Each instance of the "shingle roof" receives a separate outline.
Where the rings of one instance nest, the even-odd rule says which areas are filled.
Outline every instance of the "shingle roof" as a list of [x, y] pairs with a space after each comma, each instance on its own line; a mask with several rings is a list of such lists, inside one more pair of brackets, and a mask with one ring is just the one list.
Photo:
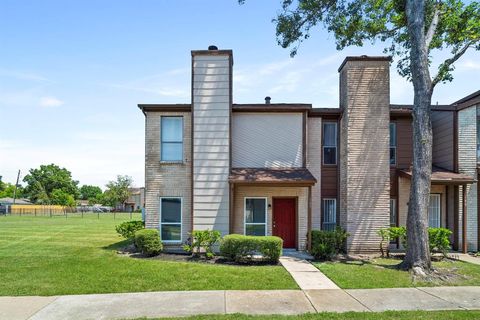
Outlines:
[[276, 184], [280, 183], [287, 184], [314, 185], [317, 181], [308, 169], [302, 168], [236, 168], [232, 168], [230, 172], [229, 181], [233, 183], [254, 184]]

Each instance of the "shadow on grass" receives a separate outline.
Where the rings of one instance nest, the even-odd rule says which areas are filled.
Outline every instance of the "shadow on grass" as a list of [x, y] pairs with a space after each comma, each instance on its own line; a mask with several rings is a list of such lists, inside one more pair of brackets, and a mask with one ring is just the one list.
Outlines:
[[124, 249], [132, 245], [133, 243], [133, 241], [129, 239], [125, 239], [118, 242], [110, 244], [110, 245], [102, 247], [102, 249], [111, 251], [112, 250], [119, 250]]

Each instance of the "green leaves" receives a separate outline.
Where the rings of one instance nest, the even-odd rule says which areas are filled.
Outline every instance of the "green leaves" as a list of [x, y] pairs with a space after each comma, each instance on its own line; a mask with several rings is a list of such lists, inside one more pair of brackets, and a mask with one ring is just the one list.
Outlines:
[[[281, 2], [282, 10], [273, 21], [276, 25], [276, 35], [278, 44], [284, 48], [290, 48], [290, 55], [295, 56], [302, 42], [309, 38], [310, 33], [314, 27], [321, 25], [330, 32], [334, 34], [337, 49], [341, 50], [349, 46], [363, 46], [364, 42], [373, 43], [379, 41], [385, 44], [384, 53], [398, 57], [397, 70], [404, 77], [411, 80], [410, 57], [410, 39], [407, 29], [407, 18], [405, 12], [405, 0], [381, 0], [353, 1], [341, 0], [337, 1], [323, 0], [285, 0]], [[454, 63], [470, 48], [480, 51], [480, 4], [476, 1], [466, 3], [456, 0], [439, 1], [435, 0], [427, 0], [425, 4], [425, 44], [431, 61], [434, 57], [434, 53], [440, 50], [449, 50], [452, 56], [441, 63], [436, 74], [433, 78], [433, 86], [440, 82], [451, 81], [453, 77]]]

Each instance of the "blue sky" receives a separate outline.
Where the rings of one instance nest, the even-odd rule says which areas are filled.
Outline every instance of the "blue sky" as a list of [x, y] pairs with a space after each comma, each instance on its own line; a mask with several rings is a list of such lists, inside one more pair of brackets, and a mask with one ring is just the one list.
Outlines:
[[[277, 46], [275, 38], [275, 28], [271, 20], [280, 8], [280, 1], [249, 1], [241, 7], [235, 0], [183, 1], [137, 0], [68, 1], [2, 0], [0, 6], [0, 171], [4, 181], [13, 181], [19, 168], [25, 176], [29, 168], [52, 162], [68, 168], [81, 184], [96, 184], [102, 186], [118, 174], [132, 175], [137, 186], [142, 186], [144, 178], [144, 116], [135, 105], [139, 103], [188, 103], [190, 99], [190, 49], [205, 49], [211, 44], [234, 51], [234, 103], [262, 103], [265, 96], [270, 95], [273, 102], [297, 102], [312, 103], [314, 107], [338, 107], [338, 67], [346, 55], [382, 55], [382, 45], [336, 51], [333, 36], [318, 28], [301, 47], [297, 56], [291, 60], [288, 50]], [[432, 102], [450, 103], [478, 89], [480, 65], [477, 52], [469, 52], [457, 66], [454, 83], [438, 85]], [[412, 103], [412, 86], [398, 76], [393, 66], [391, 72], [391, 103]]]

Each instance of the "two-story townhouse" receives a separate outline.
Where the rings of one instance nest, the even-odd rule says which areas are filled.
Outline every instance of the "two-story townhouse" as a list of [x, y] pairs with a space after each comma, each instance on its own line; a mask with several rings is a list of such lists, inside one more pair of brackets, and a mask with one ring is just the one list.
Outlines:
[[[233, 55], [231, 50], [219, 50], [213, 46], [206, 50], [192, 51], [191, 104], [139, 104], [146, 120], [145, 163], [145, 203], [147, 228], [158, 228], [167, 249], [179, 249], [192, 230], [215, 229], [225, 234], [276, 235], [283, 239], [285, 248], [306, 249], [309, 244], [308, 233], [314, 229], [330, 230], [339, 224], [350, 233], [347, 245], [348, 252], [374, 252], [378, 250], [379, 238], [377, 231], [388, 225], [405, 225], [408, 201], [412, 153], [411, 106], [390, 105], [389, 57], [347, 57], [340, 67], [340, 108], [314, 108], [309, 104], [287, 104], [271, 103], [268, 96], [263, 104], [234, 104], [232, 94]], [[459, 190], [475, 180], [465, 171], [444, 165], [433, 170], [431, 203], [428, 214], [432, 226], [445, 226], [455, 231], [455, 245], [466, 236], [461, 227], [462, 208], [467, 206]], [[434, 162], [445, 161], [439, 139], [434, 146]], [[445, 114], [452, 115], [451, 136], [454, 142], [453, 110], [449, 105]], [[435, 107], [434, 113], [443, 112], [442, 107]], [[445, 133], [439, 124], [434, 130]], [[452, 155], [456, 145], [451, 144]]]

